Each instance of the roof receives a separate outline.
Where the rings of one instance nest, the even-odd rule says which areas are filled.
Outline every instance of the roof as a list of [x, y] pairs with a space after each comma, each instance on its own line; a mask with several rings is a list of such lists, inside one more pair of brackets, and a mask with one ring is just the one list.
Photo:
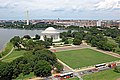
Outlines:
[[53, 33], [51, 34], [56, 33], [61, 33], [59, 32], [54, 28], [53, 27], [49, 27], [42, 32], [43, 33]]

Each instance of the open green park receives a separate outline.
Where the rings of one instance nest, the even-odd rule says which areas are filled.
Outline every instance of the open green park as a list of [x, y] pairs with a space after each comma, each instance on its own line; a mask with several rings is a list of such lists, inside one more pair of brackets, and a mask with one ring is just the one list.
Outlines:
[[80, 68], [84, 67], [98, 64], [108, 62], [119, 60], [119, 58], [116, 58], [112, 56], [99, 52], [88, 48], [84, 48], [86, 49], [72, 50], [66, 51], [56, 52], [57, 57], [62, 61], [69, 66], [74, 69], [79, 68]]
[[20, 56], [24, 56], [22, 55], [27, 51], [23, 50], [13, 50], [13, 52], [2, 60], [4, 62], [10, 62], [17, 58], [22, 57]]
[[[118, 60], [120, 59], [118, 58], [116, 58], [111, 56], [97, 51], [87, 48], [83, 49], [75, 50], [64, 51], [58, 52], [56, 54], [59, 59], [71, 67], [75, 69], [75, 68], [79, 68], [83, 67], [97, 64], [107, 62]], [[119, 79], [119, 76], [120, 74], [117, 73], [112, 70], [106, 70], [108, 71], [103, 71], [98, 73], [87, 75], [82, 78], [85, 80], [106, 80], [106, 78], [110, 79], [108, 78], [111, 77], [111, 80], [116, 80], [118, 77]], [[23, 50], [13, 50], [13, 52], [2, 60], [4, 62], [10, 62], [19, 57], [23, 56], [23, 54], [27, 51]], [[20, 74], [19, 77], [15, 78], [17, 79], [19, 79], [17, 80], [24, 78], [22, 79], [27, 79], [33, 77], [34, 77], [34, 73], [30, 73], [29, 75], [24, 75], [23, 77], [23, 74]], [[67, 79], [70, 80], [80, 80], [77, 78], [70, 78], [72, 79]], [[110, 75], [107, 75], [108, 74]], [[113, 79], [112, 78], [113, 76]]]
[[2, 57], [6, 55], [10, 52], [13, 47], [13, 44], [9, 42], [9, 43], [6, 44], [5, 47], [0, 54], [0, 57]]
[[[107, 70], [95, 73], [86, 75], [81, 77], [84, 79], [82, 80], [119, 80], [120, 78], [120, 73], [115, 72], [112, 68], [111, 70]], [[66, 79], [69, 80], [80, 80], [76, 77], [74, 78]]]
[[80, 79], [76, 77], [74, 78], [66, 79], [69, 80], [78, 80]]
[[[107, 71], [102, 71], [100, 72], [87, 75], [83, 76], [83, 80], [120, 80], [120, 73], [118, 73], [113, 70], [105, 70]], [[74, 78], [73, 80], [75, 80]]]

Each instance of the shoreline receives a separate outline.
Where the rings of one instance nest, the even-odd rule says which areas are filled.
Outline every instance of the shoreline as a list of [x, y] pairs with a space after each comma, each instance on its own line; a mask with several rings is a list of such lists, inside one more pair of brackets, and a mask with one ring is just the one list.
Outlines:
[[10, 43], [8, 42], [11, 40], [7, 40], [9, 41], [5, 42], [3, 46], [2, 45], [2, 49], [0, 49], [0, 55], [1, 53], [1, 52], [5, 50], [7, 43]]
[[1, 50], [0, 48], [0, 55], [2, 51], [4, 51], [7, 43], [5, 43], [2, 48]]

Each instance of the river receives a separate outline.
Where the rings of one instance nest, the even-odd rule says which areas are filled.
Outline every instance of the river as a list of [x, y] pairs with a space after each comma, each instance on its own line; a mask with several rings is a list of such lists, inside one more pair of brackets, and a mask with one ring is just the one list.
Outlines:
[[[25, 35], [30, 35], [32, 37], [36, 35], [36, 34], [40, 35], [43, 30], [27, 30], [13, 29], [8, 29], [0, 28], [0, 50], [3, 49], [3, 48], [8, 41], [15, 36], [20, 36], [21, 37]], [[61, 32], [62, 32], [67, 30], [58, 30]]]

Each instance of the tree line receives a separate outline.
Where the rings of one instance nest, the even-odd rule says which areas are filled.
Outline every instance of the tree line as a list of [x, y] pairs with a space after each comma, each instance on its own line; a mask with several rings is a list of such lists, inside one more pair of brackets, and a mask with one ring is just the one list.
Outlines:
[[73, 38], [73, 44], [76, 45], [80, 45], [82, 42], [82, 40], [86, 41], [87, 43], [93, 47], [98, 47], [96, 48], [101, 49], [103, 50], [117, 52], [119, 53], [120, 51], [120, 29], [119, 31], [118, 27], [109, 27], [111, 28], [103, 27], [79, 27], [78, 30], [73, 31], [69, 30], [66, 32], [60, 33], [60, 37], [62, 38], [62, 41], [67, 42], [68, 42], [69, 37], [70, 38]]
[[[15, 49], [20, 51], [24, 49], [25, 50], [27, 51], [25, 52], [23, 56], [16, 59], [9, 63], [7, 62], [2, 62], [1, 60], [0, 65], [0, 80], [11, 80], [16, 78], [22, 73], [24, 75], [26, 75], [30, 73], [30, 72], [34, 72], [35, 77], [36, 76], [43, 77], [51, 76], [51, 71], [53, 70], [55, 72], [59, 72], [63, 70], [63, 66], [57, 61], [56, 55], [52, 52], [46, 49], [46, 46], [44, 46], [44, 41], [39, 40], [39, 35], [35, 35], [35, 38], [31, 38], [29, 35], [25, 35], [25, 36], [21, 38], [18, 36], [16, 36], [9, 41], [14, 44]], [[25, 47], [20, 46], [20, 44], [24, 46]]]

